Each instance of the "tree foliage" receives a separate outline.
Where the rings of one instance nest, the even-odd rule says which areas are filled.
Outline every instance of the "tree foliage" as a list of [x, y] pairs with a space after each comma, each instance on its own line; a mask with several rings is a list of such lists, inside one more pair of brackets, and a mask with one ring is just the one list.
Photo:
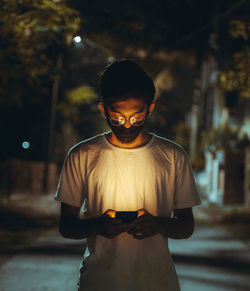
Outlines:
[[242, 134], [241, 135], [240, 127], [237, 127], [233, 128], [228, 124], [223, 124], [215, 128], [213, 128], [208, 131], [203, 133], [202, 142], [204, 148], [212, 152], [215, 152], [219, 150], [232, 151], [237, 151], [246, 147], [250, 145], [250, 140], [247, 135], [246, 133]]
[[250, 48], [248, 43], [250, 34], [250, 21], [236, 20], [231, 20], [230, 25], [229, 32], [233, 38], [241, 38], [244, 43], [243, 48], [235, 53], [233, 57], [234, 59], [233, 68], [228, 71], [220, 73], [220, 80], [222, 84], [226, 91], [230, 91], [235, 90], [239, 91], [240, 97], [245, 98], [250, 98]]
[[[54, 71], [56, 56], [71, 40], [73, 35], [79, 30], [80, 23], [80, 19], [77, 12], [65, 4], [65, 1], [56, 0], [52, 1], [46, 0], [36, 1], [20, 0], [11, 0], [9, 1], [4, 1], [0, 11], [0, 57], [1, 67], [0, 72], [1, 84], [0, 99], [3, 103], [3, 98], [8, 98], [10, 103], [21, 104], [21, 96], [25, 87], [29, 88], [44, 85], [42, 90], [45, 94], [49, 93], [47, 81], [52, 79]], [[46, 80], [44, 84], [42, 84], [44, 80], [44, 75]]]
[[77, 11], [68, 7], [64, 0], [36, 0], [32, 1], [24, 0], [7, 0], [1, 1], [0, 18], [0, 127], [3, 139], [7, 142], [1, 144], [1, 151], [4, 156], [13, 156], [26, 155], [21, 149], [21, 143], [24, 139], [31, 141], [30, 158], [40, 159], [46, 157], [47, 146], [49, 114], [52, 88], [58, 54], [62, 53], [72, 39], [72, 37], [79, 29], [81, 23], [79, 15]]

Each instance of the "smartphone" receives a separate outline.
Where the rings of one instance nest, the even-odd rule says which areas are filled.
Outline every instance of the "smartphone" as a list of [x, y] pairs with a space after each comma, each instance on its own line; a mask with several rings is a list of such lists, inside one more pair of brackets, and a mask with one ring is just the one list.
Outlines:
[[134, 221], [137, 217], [138, 215], [138, 211], [116, 211], [116, 215], [115, 217], [122, 220], [122, 222], [126, 223]]

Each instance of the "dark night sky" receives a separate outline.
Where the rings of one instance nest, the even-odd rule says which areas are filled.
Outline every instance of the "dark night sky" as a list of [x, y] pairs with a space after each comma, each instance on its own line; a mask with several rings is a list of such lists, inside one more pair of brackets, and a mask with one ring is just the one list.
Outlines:
[[[211, 1], [183, 0], [178, 1], [170, 0], [161, 0], [155, 1], [151, 0], [117, 1], [102, 1], [96, 0], [86, 1], [75, 0], [67, 2], [81, 11], [83, 18], [87, 20], [83, 25], [83, 32], [92, 39], [99, 41], [108, 46], [115, 47], [130, 45], [145, 47], [156, 49], [164, 48], [170, 50], [178, 49], [185, 50], [203, 49], [207, 44], [208, 34], [213, 30], [214, 19], [218, 20], [217, 28], [221, 38], [224, 38], [229, 19], [233, 17], [245, 17], [249, 16], [250, 2], [246, 0], [209, 0]], [[105, 33], [107, 33], [113, 44], [106, 40], [98, 37]]]

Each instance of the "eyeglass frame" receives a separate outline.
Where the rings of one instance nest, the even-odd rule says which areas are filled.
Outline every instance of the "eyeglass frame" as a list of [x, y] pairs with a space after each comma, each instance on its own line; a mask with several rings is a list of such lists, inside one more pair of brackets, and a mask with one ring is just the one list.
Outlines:
[[[112, 123], [112, 119], [109, 114], [107, 108], [107, 107], [103, 102], [103, 104], [105, 111], [105, 112], [109, 119], [111, 124], [114, 126], [119, 127], [124, 125], [126, 121], [127, 117], [125, 116], [124, 115], [125, 121], [123, 124], [117, 125]], [[148, 115], [149, 109], [150, 106], [148, 106], [144, 119], [142, 121], [144, 122], [138, 125], [133, 125], [130, 120], [133, 115], [132, 115], [128, 118], [130, 125], [136, 127], [140, 126], [144, 124], [146, 119]]]

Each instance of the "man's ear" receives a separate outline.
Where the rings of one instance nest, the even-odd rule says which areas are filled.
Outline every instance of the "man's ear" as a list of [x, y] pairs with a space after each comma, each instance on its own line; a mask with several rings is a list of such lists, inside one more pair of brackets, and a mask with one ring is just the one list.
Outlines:
[[98, 106], [98, 107], [102, 114], [105, 119], [106, 117], [104, 106], [102, 102], [100, 102]]
[[155, 106], [154, 102], [153, 104], [152, 102], [151, 104], [148, 111], [148, 115], [150, 115], [153, 110], [154, 110]]

